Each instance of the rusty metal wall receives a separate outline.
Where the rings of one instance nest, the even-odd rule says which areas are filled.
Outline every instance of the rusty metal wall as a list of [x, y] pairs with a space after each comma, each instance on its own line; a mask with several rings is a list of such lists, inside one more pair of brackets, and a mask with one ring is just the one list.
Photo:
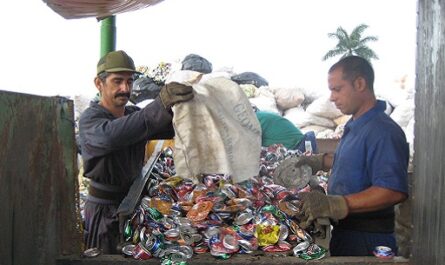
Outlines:
[[412, 249], [413, 255], [411, 259], [413, 264], [445, 264], [445, 149], [445, 0], [418, 0], [417, 60], [416, 69], [416, 91], [415, 102], [416, 106], [415, 119], [415, 137], [414, 146], [415, 150], [414, 165], [414, 188], [413, 201], [414, 205], [413, 220], [413, 244]]
[[10, 92], [0, 91], [0, 222], [0, 264], [4, 265], [45, 264], [55, 264], [57, 255], [80, 253], [81, 236], [78, 209], [77, 157], [75, 148], [73, 114], [73, 102], [62, 97], [41, 97]]

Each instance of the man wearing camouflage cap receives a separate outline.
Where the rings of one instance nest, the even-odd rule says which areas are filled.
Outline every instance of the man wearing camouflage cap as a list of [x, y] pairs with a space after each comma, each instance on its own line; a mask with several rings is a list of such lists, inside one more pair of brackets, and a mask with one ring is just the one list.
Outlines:
[[132, 58], [123, 51], [114, 51], [107, 54], [100, 59], [97, 66], [97, 75], [94, 80], [95, 85], [100, 92], [100, 101], [91, 103], [80, 117], [79, 126], [80, 143], [84, 169], [84, 176], [90, 179], [89, 192], [84, 208], [85, 224], [85, 240], [86, 248], [98, 247], [104, 253], [111, 254], [118, 253], [117, 247], [120, 239], [119, 228], [119, 221], [116, 212], [119, 205], [128, 192], [135, 178], [139, 176], [143, 165], [145, 146], [149, 139], [168, 139], [174, 136], [171, 107], [175, 104], [193, 99], [193, 88], [177, 83], [171, 83], [162, 87], [158, 97], [150, 104], [142, 109], [135, 106], [126, 106], [129, 100], [134, 79], [137, 72]]

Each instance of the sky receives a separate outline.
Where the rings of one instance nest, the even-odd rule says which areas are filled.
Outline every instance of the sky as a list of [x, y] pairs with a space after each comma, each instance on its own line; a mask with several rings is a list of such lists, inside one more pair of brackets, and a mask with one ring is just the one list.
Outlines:
[[[392, 89], [403, 76], [407, 76], [409, 85], [414, 85], [415, 65], [417, 0], [208, 0], [165, 0], [159, 4], [140, 10], [116, 15], [117, 38], [116, 49], [124, 49], [134, 60], [136, 65], [156, 66], [160, 62], [180, 62], [187, 54], [194, 53], [203, 56], [213, 64], [213, 71], [229, 67], [234, 73], [254, 72], [268, 80], [271, 87], [300, 87], [306, 89], [327, 91], [327, 69], [340, 58], [321, 61], [322, 56], [336, 45], [336, 40], [328, 38], [327, 34], [335, 31], [340, 26], [350, 33], [359, 23], [370, 26], [363, 34], [377, 36], [379, 41], [369, 43], [369, 47], [375, 51], [380, 59], [373, 62], [376, 76], [375, 86], [377, 91]], [[0, 89], [44, 96], [67, 96], [82, 95], [92, 98], [97, 91], [93, 83], [96, 67], [100, 54], [100, 23], [94, 18], [88, 18], [67, 20], [56, 13], [41, 0], [23, 0], [2, 2], [2, 14], [0, 18], [0, 49], [2, 53], [0, 67], [2, 78]]]

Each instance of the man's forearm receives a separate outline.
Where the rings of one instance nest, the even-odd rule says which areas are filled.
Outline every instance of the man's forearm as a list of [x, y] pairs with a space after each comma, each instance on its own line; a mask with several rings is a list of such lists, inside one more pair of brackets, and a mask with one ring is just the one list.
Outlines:
[[344, 196], [347, 202], [350, 213], [354, 213], [367, 212], [383, 209], [396, 204], [403, 201], [407, 198], [407, 195], [404, 193], [376, 186], [373, 186], [361, 192]]

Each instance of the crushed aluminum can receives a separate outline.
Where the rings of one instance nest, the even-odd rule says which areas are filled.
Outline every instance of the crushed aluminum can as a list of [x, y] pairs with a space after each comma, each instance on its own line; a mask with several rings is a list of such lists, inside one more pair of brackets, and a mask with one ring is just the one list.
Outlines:
[[158, 197], [155, 197], [150, 200], [150, 207], [154, 208], [164, 215], [171, 215], [172, 202], [167, 198], [163, 198], [162, 196]]
[[100, 255], [102, 253], [100, 249], [98, 248], [88, 248], [90, 249], [86, 249], [82, 254], [83, 257], [90, 258], [96, 257]]
[[138, 214], [138, 218], [139, 224], [143, 224], [145, 220], [145, 217], [144, 212], [145, 211], [141, 212]]
[[196, 234], [192, 234], [192, 239], [194, 243], [200, 242], [203, 238], [204, 237], [200, 234], [194, 233]]
[[148, 215], [152, 220], [156, 222], [160, 222], [163, 217], [163, 214], [161, 212], [154, 208], [148, 207], [150, 208], [146, 209]]
[[239, 252], [242, 253], [250, 253], [258, 249], [258, 244], [256, 238], [252, 238], [251, 240], [246, 240], [242, 239], [238, 240], [238, 243], [240, 247]]
[[137, 226], [134, 230], [132, 238], [132, 242], [135, 244], [140, 241], [140, 232], [138, 227]]
[[129, 240], [132, 236], [133, 230], [132, 232], [131, 222], [130, 220], [126, 220], [124, 224], [124, 236], [126, 240]]
[[229, 184], [225, 184], [222, 188], [221, 186], [221, 192], [227, 196], [229, 198], [234, 198], [236, 197], [236, 193], [233, 185]]
[[149, 245], [147, 241], [147, 248], [153, 256], [158, 257], [162, 256], [164, 253], [163, 251], [164, 245], [159, 238], [155, 236], [151, 239], [151, 243]]
[[170, 240], [174, 240], [178, 238], [179, 238], [180, 234], [180, 232], [178, 228], [172, 228], [174, 229], [170, 229], [164, 232], [164, 234], [166, 238], [166, 239]]
[[288, 220], [287, 223], [290, 228], [291, 232], [298, 236], [298, 239], [299, 237], [300, 241], [304, 241], [313, 242], [313, 238], [308, 234], [310, 233], [307, 232], [299, 226], [296, 222], [292, 220]]
[[187, 259], [191, 259], [193, 255], [193, 251], [192, 247], [188, 246], [179, 246], [179, 250], [183, 253], [184, 253]]
[[296, 216], [300, 214], [299, 203], [299, 201], [293, 201], [281, 200], [278, 204], [278, 208], [283, 212], [287, 214], [288, 216], [292, 217]]
[[175, 227], [175, 223], [173, 219], [167, 216], [164, 216], [162, 220], [161, 219], [162, 226], [163, 224], [164, 229], [173, 229], [171, 228]]
[[220, 232], [220, 228], [215, 226], [212, 226], [208, 227], [204, 233], [203, 233], [206, 238], [208, 239], [218, 235]]
[[145, 196], [141, 199], [140, 205], [144, 210], [148, 210], [146, 209], [150, 208], [150, 204], [151, 198], [147, 196]]
[[192, 221], [195, 222], [203, 221], [208, 215], [213, 206], [213, 203], [209, 201], [203, 201], [194, 205], [187, 214], [187, 218]]
[[277, 244], [273, 245], [266, 246], [261, 249], [266, 252], [285, 252], [290, 250], [291, 249], [291, 245], [288, 242], [284, 241], [279, 241]]
[[202, 244], [202, 245], [195, 246], [193, 249], [194, 253], [200, 254], [205, 253], [209, 251], [209, 249], [206, 245]]
[[270, 213], [279, 220], [284, 222], [284, 221], [288, 220], [287, 219], [284, 213], [279, 210], [280, 209], [273, 205], [268, 205], [261, 208], [261, 210], [262, 213]]
[[170, 260], [174, 263], [172, 264], [177, 264], [183, 262], [185, 262], [187, 259], [184, 253], [180, 252], [175, 252], [177, 253], [173, 253], [169, 255]]
[[306, 241], [304, 241], [298, 244], [293, 248], [293, 252], [295, 256], [300, 256], [298, 255], [302, 253], [310, 246], [310, 242]]
[[189, 246], [193, 244], [194, 242], [192, 234], [186, 233], [180, 233], [180, 238], [181, 238], [179, 242], [182, 245], [187, 245]]
[[243, 225], [249, 223], [254, 217], [254, 215], [252, 211], [250, 210], [246, 210], [242, 212], [240, 212], [238, 213], [235, 218], [234, 223], [237, 225]]
[[314, 243], [311, 243], [306, 250], [299, 254], [298, 253], [298, 257], [307, 261], [310, 260], [317, 260], [323, 258], [326, 254], [327, 250], [324, 248]]
[[394, 253], [391, 248], [390, 248], [386, 246], [377, 246], [373, 252], [374, 256], [375, 256], [380, 259], [391, 259], [394, 257]]
[[146, 232], [146, 227], [142, 227], [140, 231], [139, 232], [139, 241], [143, 243], [145, 243], [148, 239]]
[[229, 234], [228, 234], [224, 236], [222, 241], [225, 248], [230, 250], [234, 252], [238, 251], [239, 247], [239, 244], [237, 239], [233, 236]]
[[128, 244], [122, 247], [122, 252], [126, 257], [133, 256], [133, 252], [135, 248], [135, 245], [133, 244]]
[[253, 238], [254, 236], [255, 229], [255, 225], [251, 224], [246, 224], [244, 225], [239, 227], [239, 229], [238, 234], [244, 239], [249, 240]]
[[138, 243], [135, 247], [133, 251], [133, 257], [136, 259], [143, 260], [147, 260], [151, 258], [152, 258], [152, 254], [148, 251], [142, 243]]
[[185, 217], [175, 217], [174, 219], [175, 223], [177, 223], [180, 227], [187, 226], [192, 226], [192, 221]]
[[282, 241], [286, 240], [288, 236], [289, 232], [289, 230], [287, 226], [283, 224], [281, 224], [280, 227], [279, 236], [279, 240]]
[[272, 245], [278, 242], [279, 238], [279, 233], [280, 227], [277, 225], [264, 225], [260, 224], [256, 226], [255, 235], [258, 241], [258, 245], [261, 246], [265, 246]]

